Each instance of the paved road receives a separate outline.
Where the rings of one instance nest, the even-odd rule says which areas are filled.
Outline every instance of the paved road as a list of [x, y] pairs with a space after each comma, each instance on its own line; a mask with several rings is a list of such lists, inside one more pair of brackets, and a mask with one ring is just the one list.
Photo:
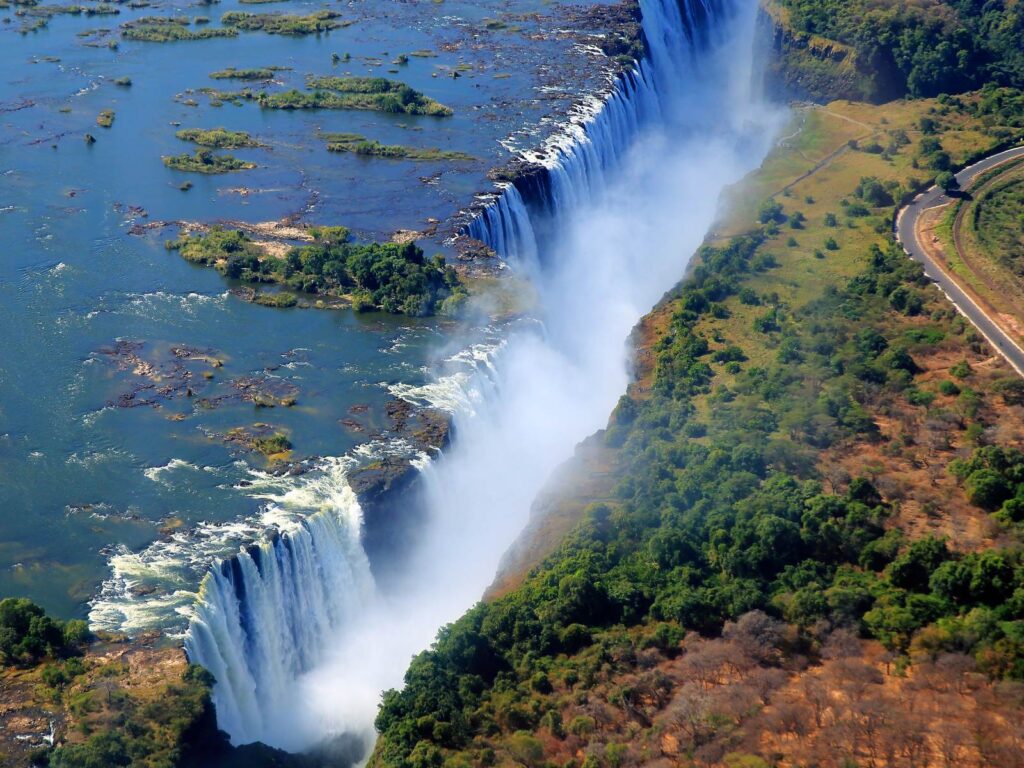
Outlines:
[[[951, 198], [937, 187], [931, 187], [898, 213], [896, 224], [896, 237], [910, 256], [924, 266], [925, 274], [941, 289], [957, 308], [982, 334], [994, 349], [1002, 356], [1024, 377], [1024, 347], [1011, 338], [961, 286], [956, 277], [943, 266], [933, 260], [917, 238], [917, 222], [926, 210], [952, 202]], [[1018, 147], [992, 155], [965, 169], [956, 175], [957, 180], [962, 188], [966, 189], [975, 178], [1001, 163], [1024, 156], [1024, 147]]]

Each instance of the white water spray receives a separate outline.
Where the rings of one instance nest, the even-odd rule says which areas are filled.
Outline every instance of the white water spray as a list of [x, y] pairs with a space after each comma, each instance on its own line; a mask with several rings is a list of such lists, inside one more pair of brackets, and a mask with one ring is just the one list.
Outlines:
[[487, 365], [402, 396], [448, 404], [455, 412], [457, 440], [445, 458], [423, 469], [431, 515], [405, 568], [407, 578], [385, 594], [368, 586], [356, 528], [311, 521], [297, 535], [264, 545], [258, 556], [248, 552], [208, 578], [187, 645], [193, 659], [209, 667], [218, 680], [214, 695], [219, 721], [237, 744], [255, 739], [297, 751], [339, 734], [358, 735], [369, 749], [381, 690], [399, 685], [411, 655], [427, 647], [440, 626], [455, 619], [483, 594], [500, 558], [527, 521], [530, 505], [555, 466], [569, 457], [576, 443], [603, 425], [628, 382], [626, 338], [638, 319], [678, 280], [715, 217], [720, 191], [762, 162], [776, 122], [751, 94], [756, 3], [751, 0], [640, 0], [650, 56], [615, 84], [603, 107], [569, 128], [565, 137], [536, 158], [546, 169], [527, 189], [512, 185], [471, 225], [469, 234], [490, 244], [530, 278], [540, 298], [540, 326], [512, 331]]

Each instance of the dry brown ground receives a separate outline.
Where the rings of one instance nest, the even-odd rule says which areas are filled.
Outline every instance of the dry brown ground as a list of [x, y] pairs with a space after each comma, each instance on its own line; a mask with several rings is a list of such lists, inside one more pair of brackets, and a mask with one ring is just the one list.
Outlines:
[[[131, 642], [101, 642], [89, 647], [83, 659], [87, 671], [61, 693], [43, 684], [42, 672], [45, 664], [28, 669], [6, 668], [0, 671], [0, 766], [27, 766], [30, 752], [43, 746], [52, 726], [57, 743], [85, 741], [86, 736], [78, 726], [81, 719], [87, 719], [93, 728], [117, 715], [108, 703], [123, 693], [137, 702], [151, 701], [162, 696], [168, 685], [180, 680], [188, 664], [182, 648], [168, 647], [154, 635], [140, 637]], [[101, 695], [92, 697], [88, 710], [76, 710], [74, 702], [77, 695], [87, 691], [99, 691]]]

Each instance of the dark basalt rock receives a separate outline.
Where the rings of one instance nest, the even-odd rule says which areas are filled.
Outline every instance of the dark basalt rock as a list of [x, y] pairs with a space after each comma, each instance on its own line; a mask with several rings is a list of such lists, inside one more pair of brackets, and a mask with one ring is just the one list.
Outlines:
[[[395, 574], [414, 544], [426, 520], [426, 507], [422, 475], [407, 457], [385, 456], [351, 472], [348, 478], [351, 487], [357, 496], [363, 511], [364, 528], [363, 543], [375, 577], [381, 583], [385, 583]], [[387, 403], [385, 411], [391, 424], [390, 433], [411, 442], [417, 450], [436, 456], [449, 444], [451, 432], [451, 420], [448, 414], [435, 409], [420, 408], [402, 400], [395, 399]]]
[[614, 5], [597, 4], [577, 9], [569, 9], [568, 14], [570, 18], [576, 25], [586, 28], [605, 29], [609, 31], [599, 43], [603, 52], [608, 56], [631, 66], [634, 60], [642, 58], [647, 53], [647, 42], [642, 29], [642, 13], [637, 0], [627, 0]]

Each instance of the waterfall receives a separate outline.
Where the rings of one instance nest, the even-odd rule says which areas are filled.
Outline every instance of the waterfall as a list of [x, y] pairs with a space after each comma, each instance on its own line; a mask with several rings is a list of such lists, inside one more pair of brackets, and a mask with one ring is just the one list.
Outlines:
[[345, 462], [330, 462], [313, 478], [294, 487], [282, 496], [268, 496], [269, 503], [315, 511], [283, 533], [273, 529], [262, 543], [249, 545], [205, 576], [186, 639], [188, 658], [209, 670], [216, 679], [213, 696], [220, 728], [228, 732], [237, 744], [263, 739], [283, 743], [288, 735], [277, 730], [293, 705], [288, 694], [296, 678], [321, 660], [325, 640], [358, 617], [375, 596], [368, 560], [361, 546], [362, 513], [355, 495], [345, 480]]
[[374, 586], [360, 541], [359, 509], [351, 493], [327, 493], [299, 529], [243, 550], [207, 576], [187, 640], [189, 656], [213, 672], [218, 721], [236, 744], [259, 740], [287, 749], [303, 749], [340, 735], [360, 737], [369, 748], [380, 691], [400, 684], [410, 656], [428, 646], [439, 627], [455, 619], [483, 594], [501, 556], [526, 523], [530, 505], [556, 465], [570, 456], [576, 443], [602, 426], [629, 380], [625, 339], [636, 322], [679, 277], [716, 215], [719, 192], [760, 164], [768, 149], [776, 121], [750, 94], [756, 0], [640, 0], [648, 55], [573, 118], [543, 149], [523, 156], [525, 171], [493, 192], [464, 233], [487, 244], [529, 277], [539, 296], [539, 322], [507, 327], [496, 361], [472, 345], [463, 356], [478, 368], [400, 395], [414, 402], [434, 402], [453, 411], [457, 436], [446, 455], [421, 470], [430, 514], [396, 584], [386, 591]]
[[486, 197], [484, 209], [467, 225], [465, 233], [489, 246], [503, 258], [522, 267], [534, 265], [545, 243], [555, 239], [559, 221], [581, 206], [594, 203], [608, 188], [606, 175], [614, 171], [645, 128], [665, 121], [667, 113], [679, 112], [680, 107], [672, 98], [679, 85], [673, 81], [683, 72], [690, 71], [701, 53], [720, 40], [734, 10], [731, 0], [640, 0], [648, 56], [634, 64], [631, 70], [614, 79], [608, 94], [592, 103], [566, 127], [566, 133], [551, 138], [543, 152], [524, 153], [524, 158], [539, 167], [534, 171], [502, 185], [498, 194]]

